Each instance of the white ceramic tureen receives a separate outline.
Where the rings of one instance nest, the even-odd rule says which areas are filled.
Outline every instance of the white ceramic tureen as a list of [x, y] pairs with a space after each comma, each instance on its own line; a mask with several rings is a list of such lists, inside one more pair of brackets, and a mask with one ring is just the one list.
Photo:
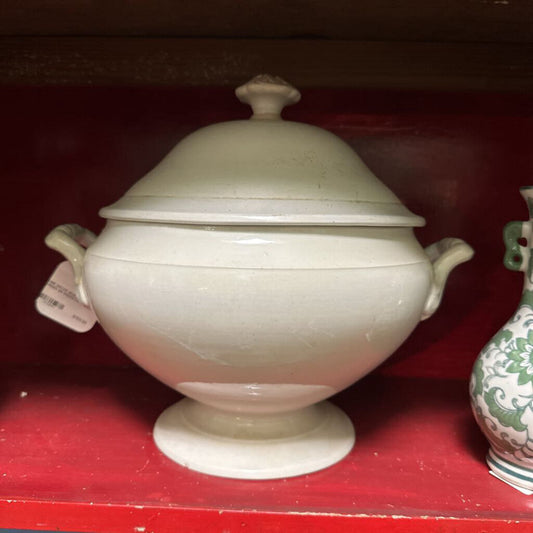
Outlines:
[[460, 239], [446, 239], [423, 250], [413, 235], [413, 227], [424, 225], [424, 220], [412, 214], [385, 185], [376, 178], [347, 144], [326, 130], [280, 119], [281, 108], [300, 99], [298, 91], [279, 79], [261, 75], [235, 91], [239, 99], [253, 106], [252, 119], [215, 124], [198, 130], [181, 141], [162, 162], [114, 204], [100, 211], [108, 223], [98, 238], [75, 224], [62, 225], [49, 234], [46, 243], [66, 256], [73, 266], [80, 300], [93, 308], [103, 329], [120, 348], [149, 373], [187, 397], [164, 411], [155, 424], [154, 440], [165, 455], [190, 468], [219, 476], [259, 479], [299, 475], [327, 467], [343, 458], [354, 445], [354, 428], [345, 413], [324, 400], [355, 382], [385, 360], [407, 337], [417, 324], [436, 311], [449, 270], [472, 256], [472, 249]]

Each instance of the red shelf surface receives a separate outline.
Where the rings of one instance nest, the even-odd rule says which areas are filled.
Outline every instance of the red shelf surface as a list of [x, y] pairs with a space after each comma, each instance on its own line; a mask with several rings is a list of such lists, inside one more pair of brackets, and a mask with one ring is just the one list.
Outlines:
[[117, 532], [135, 531], [146, 532], [246, 530], [253, 531], [323, 531], [355, 529], [362, 531], [498, 531], [502, 530], [533, 531], [532, 500], [488, 474], [484, 460], [487, 444], [474, 423], [468, 405], [466, 381], [372, 376], [333, 398], [353, 419], [357, 432], [357, 445], [346, 459], [331, 468], [309, 475], [273, 481], [247, 481], [218, 478], [196, 473], [171, 462], [157, 450], [152, 439], [152, 426], [160, 411], [180, 397], [138, 369], [27, 367], [10, 367], [2, 373], [0, 423], [0, 527]]

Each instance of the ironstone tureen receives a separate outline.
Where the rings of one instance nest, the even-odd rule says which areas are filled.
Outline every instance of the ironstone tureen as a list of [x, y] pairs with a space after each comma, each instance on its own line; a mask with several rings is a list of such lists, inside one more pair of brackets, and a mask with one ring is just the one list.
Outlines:
[[281, 120], [282, 107], [299, 101], [299, 91], [278, 78], [260, 75], [235, 91], [239, 99], [253, 107], [252, 119], [226, 122], [205, 127], [184, 138], [156, 167], [114, 204], [100, 211], [107, 223], [99, 237], [75, 224], [60, 225], [47, 236], [46, 244], [62, 253], [73, 266], [79, 300], [93, 308], [100, 323], [111, 339], [133, 360], [152, 375], [187, 397], [164, 411], [155, 424], [154, 440], [162, 452], [177, 462], [192, 469], [219, 476], [254, 479], [277, 478], [304, 474], [329, 466], [348, 454], [354, 443], [354, 428], [343, 411], [324, 400], [357, 381], [391, 355], [419, 323], [437, 309], [449, 271], [472, 256], [472, 249], [460, 239], [447, 238], [423, 250], [412, 232], [425, 221], [411, 213], [372, 173], [348, 145], [333, 134], [311, 125]]

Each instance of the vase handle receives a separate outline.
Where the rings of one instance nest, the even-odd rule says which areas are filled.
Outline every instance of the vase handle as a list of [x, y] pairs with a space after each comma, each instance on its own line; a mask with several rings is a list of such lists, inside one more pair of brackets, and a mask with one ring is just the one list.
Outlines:
[[529, 222], [514, 221], [509, 223], [504, 227], [503, 236], [506, 250], [504, 258], [504, 264], [509, 270], [516, 271], [526, 271], [529, 261], [530, 252], [528, 247], [520, 245], [518, 241], [521, 237], [529, 241], [530, 233], [530, 226]]
[[460, 239], [454, 238], [445, 238], [425, 248], [425, 251], [433, 267], [433, 283], [426, 301], [421, 319], [424, 320], [430, 317], [437, 309], [440, 304], [443, 293], [449, 273], [458, 265], [472, 258], [474, 251], [467, 243]]
[[45, 242], [48, 247], [57, 251], [63, 255], [72, 265], [77, 292], [78, 299], [85, 305], [89, 305], [89, 299], [83, 284], [83, 264], [86, 248], [92, 244], [96, 239], [95, 234], [88, 230], [76, 224], [65, 224], [57, 227], [50, 232], [45, 238]]

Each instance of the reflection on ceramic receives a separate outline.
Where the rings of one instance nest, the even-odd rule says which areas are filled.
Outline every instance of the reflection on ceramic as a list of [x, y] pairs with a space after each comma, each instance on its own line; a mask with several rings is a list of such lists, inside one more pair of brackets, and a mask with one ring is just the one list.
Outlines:
[[[349, 453], [354, 441], [353, 427], [344, 413], [324, 400], [358, 380], [386, 359], [408, 336], [420, 320], [429, 317], [438, 306], [449, 271], [472, 256], [471, 248], [459, 239], [445, 239], [423, 250], [413, 235], [413, 228], [423, 224], [374, 176], [348, 145], [332, 134], [312, 126], [281, 120], [281, 107], [298, 100], [300, 93], [280, 80], [262, 76], [237, 90], [238, 96], [253, 106], [252, 118], [205, 127], [182, 140], [161, 163], [114, 204], [100, 211], [108, 223], [98, 238], [76, 225], [59, 226], [47, 238], [47, 245], [62, 252], [74, 265], [81, 299], [93, 307], [103, 328], [121, 349], [152, 375], [189, 397], [166, 411], [156, 423], [154, 437], [161, 450], [180, 464], [215, 475], [258, 479], [303, 474], [331, 465]], [[86, 251], [77, 243], [90, 244]]]
[[[486, 459], [490, 469], [503, 479], [523, 489], [533, 490], [533, 266], [531, 255], [531, 244], [533, 212], [533, 187], [525, 187], [520, 190], [529, 207], [530, 220], [526, 222], [511, 222], [505, 227], [504, 236], [507, 249], [504, 262], [509, 269], [524, 272], [525, 281], [521, 299], [516, 311], [484, 348], [477, 359], [472, 373], [470, 391], [474, 415], [480, 427], [490, 442], [490, 449]], [[527, 241], [527, 246], [521, 246], [518, 241], [521, 237]]]

